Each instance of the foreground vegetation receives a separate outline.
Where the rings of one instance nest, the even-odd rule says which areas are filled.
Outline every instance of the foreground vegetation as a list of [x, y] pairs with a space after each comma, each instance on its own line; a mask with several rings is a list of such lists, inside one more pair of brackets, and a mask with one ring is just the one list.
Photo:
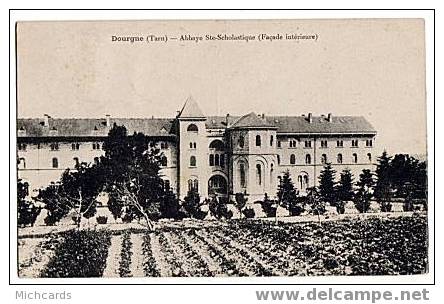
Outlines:
[[49, 256], [47, 264], [22, 261], [20, 272], [24, 276], [57, 277], [90, 277], [113, 276], [118, 277], [145, 276], [149, 277], [162, 276], [194, 277], [229, 276], [305, 276], [328, 275], [401, 275], [426, 273], [428, 263], [427, 220], [425, 216], [414, 215], [410, 217], [389, 218], [385, 219], [375, 218], [363, 220], [354, 219], [350, 220], [326, 222], [321, 225], [314, 223], [295, 224], [245, 220], [236, 220], [220, 222], [199, 221], [179, 222], [162, 227], [154, 232], [148, 232], [144, 229], [138, 230], [110, 231], [106, 230], [88, 231], [73, 230], [51, 236], [30, 248], [26, 248], [27, 239], [22, 240], [22, 245], [19, 249], [19, 255], [30, 250], [41, 251], [41, 245], [51, 249], [44, 252]]

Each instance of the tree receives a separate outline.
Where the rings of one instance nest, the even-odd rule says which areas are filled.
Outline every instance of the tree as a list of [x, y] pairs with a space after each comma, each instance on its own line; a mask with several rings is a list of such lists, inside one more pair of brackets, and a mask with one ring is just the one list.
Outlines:
[[307, 195], [305, 198], [305, 202], [310, 208], [310, 213], [318, 216], [318, 220], [320, 225], [321, 225], [321, 220], [320, 216], [326, 212], [325, 204], [326, 203], [322, 200], [320, 195], [315, 187], [312, 187], [307, 189]]
[[270, 199], [267, 193], [265, 193], [263, 201], [261, 202], [261, 206], [264, 213], [265, 213], [266, 217], [275, 217], [276, 215], [276, 202]]
[[354, 201], [355, 205], [359, 212], [364, 213], [368, 212], [370, 207], [371, 201], [372, 196], [373, 196], [372, 192], [372, 188], [374, 184], [372, 173], [369, 169], [364, 169], [360, 175], [360, 179], [357, 183], [358, 189], [354, 197]]
[[245, 207], [248, 200], [247, 194], [245, 193], [241, 193], [241, 192], [235, 194], [235, 206], [239, 213], [240, 219], [242, 216], [242, 209]]
[[19, 227], [24, 227], [28, 225], [33, 226], [36, 220], [38, 215], [40, 214], [41, 208], [36, 206], [33, 202], [27, 199], [29, 192], [29, 184], [18, 178], [17, 185], [17, 213], [18, 217], [17, 219], [17, 223]]
[[341, 173], [340, 175], [340, 179], [338, 184], [336, 187], [336, 196], [337, 198], [336, 207], [338, 214], [342, 214], [345, 213], [345, 204], [349, 201], [353, 200], [353, 176], [350, 170], [348, 169], [344, 169]]
[[123, 215], [126, 219], [130, 220], [134, 218], [143, 220], [148, 230], [153, 230], [154, 226], [153, 221], [158, 219], [164, 214], [170, 215], [168, 209], [165, 205], [172, 202], [177, 205], [172, 196], [170, 190], [166, 186], [159, 173], [162, 155], [154, 142], [149, 142], [145, 135], [141, 133], [135, 133], [129, 137], [125, 127], [114, 124], [103, 144], [105, 155], [100, 159], [99, 166], [100, 170], [105, 178], [104, 183], [105, 189], [108, 193], [111, 200], [108, 206], [114, 217], [118, 217]]
[[278, 202], [279, 205], [282, 206], [288, 210], [291, 216], [296, 215], [300, 215], [304, 211], [304, 207], [302, 201], [298, 199], [298, 192], [295, 188], [293, 183], [291, 179], [288, 169], [283, 175], [279, 182], [277, 194]]
[[376, 181], [374, 189], [374, 196], [380, 205], [382, 212], [386, 212], [391, 211], [392, 207], [391, 201], [393, 196], [392, 185], [392, 171], [390, 163], [391, 159], [385, 150], [382, 155], [378, 159], [378, 163], [375, 171], [376, 175]]
[[215, 196], [213, 196], [209, 202], [209, 208], [210, 212], [216, 219], [220, 220], [223, 218], [227, 219], [231, 219], [233, 215], [233, 211], [229, 210], [227, 205], [228, 201], [226, 199], [220, 198], [219, 199]]
[[48, 225], [54, 224], [71, 212], [75, 214], [73, 218], [78, 228], [81, 228], [81, 222], [83, 218], [89, 218], [95, 215], [97, 202], [96, 199], [101, 190], [102, 185], [99, 178], [96, 173], [95, 169], [95, 165], [89, 165], [85, 163], [81, 163], [74, 172], [69, 169], [65, 170], [59, 182], [51, 185], [39, 193], [37, 200], [41, 201], [45, 203], [45, 207], [48, 211], [47, 217], [45, 221]]
[[332, 169], [332, 167], [330, 163], [326, 163], [323, 169], [320, 173], [319, 180], [319, 196], [322, 201], [328, 203], [333, 206], [336, 202], [337, 201], [335, 188], [335, 177], [336, 171]]
[[184, 199], [183, 206], [189, 217], [192, 218], [200, 219], [204, 219], [207, 214], [207, 213], [201, 210], [201, 208], [204, 204], [205, 203], [201, 203], [199, 193], [193, 189], [192, 189], [188, 191], [187, 195]]

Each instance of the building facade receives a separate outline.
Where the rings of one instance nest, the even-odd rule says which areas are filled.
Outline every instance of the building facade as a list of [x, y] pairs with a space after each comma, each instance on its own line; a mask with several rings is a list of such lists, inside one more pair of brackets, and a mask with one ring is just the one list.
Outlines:
[[18, 177], [28, 182], [34, 191], [58, 180], [66, 168], [74, 169], [78, 162], [95, 162], [103, 153], [102, 144], [113, 124], [124, 125], [130, 134], [142, 132], [159, 147], [163, 156], [161, 171], [162, 177], [169, 182], [180, 198], [184, 197], [191, 188], [197, 190], [203, 198], [214, 196], [227, 197], [239, 192], [246, 193], [251, 197], [251, 201], [262, 199], [266, 192], [270, 197], [275, 197], [280, 176], [288, 170], [298, 190], [303, 192], [309, 187], [316, 186], [319, 174], [325, 163], [331, 163], [337, 173], [348, 167], [356, 178], [363, 169], [374, 169], [375, 156], [373, 154], [376, 132], [372, 126], [365, 118], [358, 116], [337, 117], [330, 114], [315, 117], [311, 114], [299, 116], [272, 116], [258, 115], [253, 112], [243, 116], [205, 116], [196, 103], [190, 97], [175, 118], [120, 119], [107, 116], [102, 119], [56, 119], [46, 115], [42, 118], [17, 119], [17, 153]]

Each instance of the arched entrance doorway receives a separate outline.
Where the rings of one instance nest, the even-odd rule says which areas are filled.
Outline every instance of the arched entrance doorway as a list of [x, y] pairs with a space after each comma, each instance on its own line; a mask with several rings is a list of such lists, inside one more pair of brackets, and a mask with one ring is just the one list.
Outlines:
[[208, 184], [208, 194], [210, 195], [225, 196], [227, 195], [227, 182], [225, 178], [221, 175], [217, 174], [218, 175], [214, 175], [209, 179]]

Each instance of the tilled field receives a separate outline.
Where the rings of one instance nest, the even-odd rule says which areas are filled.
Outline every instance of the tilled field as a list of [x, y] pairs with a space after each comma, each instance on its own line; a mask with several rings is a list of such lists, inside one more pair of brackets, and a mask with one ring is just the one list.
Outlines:
[[97, 230], [63, 232], [38, 239], [28, 238], [19, 238], [19, 276], [24, 277], [199, 277], [246, 276], [305, 276], [328, 275], [381, 275], [418, 274], [427, 272], [427, 222], [425, 216], [414, 216], [391, 219], [375, 219], [328, 222], [322, 224], [310, 223], [301, 224], [287, 223], [274, 224], [260, 221], [233, 221], [216, 224], [212, 222], [201, 222], [191, 226], [184, 223], [165, 225], [154, 232], [147, 233], [142, 230], [130, 229], [119, 231]]

